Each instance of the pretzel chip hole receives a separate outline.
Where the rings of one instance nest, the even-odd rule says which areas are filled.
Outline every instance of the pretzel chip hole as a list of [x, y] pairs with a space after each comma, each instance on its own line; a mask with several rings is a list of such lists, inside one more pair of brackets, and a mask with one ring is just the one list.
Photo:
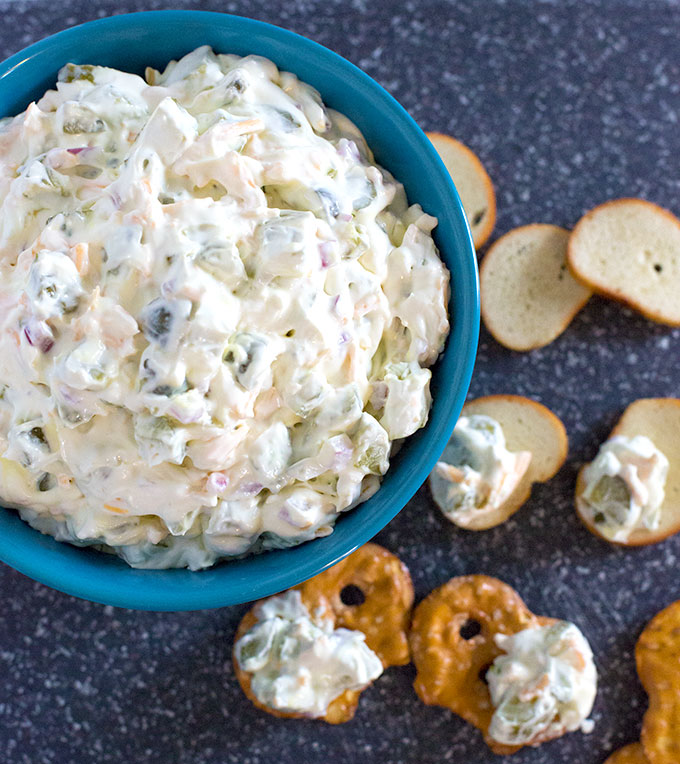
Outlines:
[[340, 593], [340, 599], [343, 604], [347, 606], [358, 606], [363, 604], [366, 599], [364, 592], [357, 586], [353, 584], [349, 584], [343, 588]]
[[488, 681], [486, 676], [492, 664], [490, 663], [484, 666], [479, 670], [478, 675], [479, 680], [484, 684], [488, 686]]
[[481, 624], [477, 621], [473, 619], [467, 619], [462, 625], [459, 632], [461, 637], [465, 640], [469, 640], [478, 635], [481, 631]]

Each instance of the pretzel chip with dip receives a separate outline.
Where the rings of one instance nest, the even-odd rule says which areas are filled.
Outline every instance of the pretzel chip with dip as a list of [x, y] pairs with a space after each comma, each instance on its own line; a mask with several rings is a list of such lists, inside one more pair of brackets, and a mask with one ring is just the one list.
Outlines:
[[535, 746], [579, 728], [586, 732], [593, 727], [587, 717], [592, 708], [596, 690], [596, 673], [589, 644], [574, 624], [532, 614], [514, 589], [497, 579], [482, 575], [455, 577], [431, 593], [416, 607], [411, 632], [411, 646], [417, 673], [413, 688], [424, 703], [446, 707], [479, 729], [490, 748], [497, 754], [512, 754], [525, 745]]
[[318, 718], [332, 724], [345, 723], [354, 716], [360, 693], [389, 666], [407, 664], [410, 658], [408, 631], [413, 600], [413, 586], [407, 569], [397, 557], [378, 545], [368, 543], [331, 568], [295, 588], [256, 603], [246, 614], [239, 625], [234, 642], [233, 661], [237, 678], [247, 697], [260, 709], [281, 718]]

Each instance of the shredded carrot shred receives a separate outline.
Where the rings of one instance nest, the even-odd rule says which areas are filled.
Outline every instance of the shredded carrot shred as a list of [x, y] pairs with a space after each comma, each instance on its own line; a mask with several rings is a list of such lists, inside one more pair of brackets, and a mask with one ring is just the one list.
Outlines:
[[78, 243], [73, 249], [76, 267], [79, 273], [82, 274], [86, 271], [89, 263], [88, 252], [88, 245], [84, 243]]
[[111, 511], [118, 514], [122, 514], [124, 515], [129, 513], [129, 511], [125, 509], [111, 505], [107, 504], [104, 504], [104, 507], [110, 511]]

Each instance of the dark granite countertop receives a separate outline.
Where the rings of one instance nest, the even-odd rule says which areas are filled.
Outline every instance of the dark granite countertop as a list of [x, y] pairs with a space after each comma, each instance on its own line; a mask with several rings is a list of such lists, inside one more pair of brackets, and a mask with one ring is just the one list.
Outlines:
[[[448, 132], [468, 143], [485, 162], [498, 190], [497, 236], [519, 224], [542, 221], [571, 227], [586, 209], [611, 197], [642, 196], [680, 212], [680, 60], [678, 53], [680, 2], [655, 0], [488, 0], [401, 2], [397, 0], [229, 0], [195, 3], [122, 0], [0, 0], [0, 59], [58, 29], [111, 13], [163, 7], [190, 7], [238, 13], [279, 24], [310, 37], [349, 58], [393, 93], [425, 129]], [[365, 762], [389, 764], [496, 761], [476, 731], [444, 709], [423, 706], [412, 691], [413, 667], [391, 669], [363, 694], [355, 720], [338, 728], [311, 721], [276, 720], [256, 710], [241, 695], [230, 664], [231, 639], [245, 607], [177, 614], [133, 612], [88, 603], [57, 593], [0, 565], [0, 761], [9, 764], [125, 763], [226, 764]], [[680, 331], [656, 325], [619, 306], [596, 298], [580, 313], [564, 335], [547, 348], [523, 355], [504, 350], [483, 331], [470, 395], [509, 392], [536, 397], [564, 419], [570, 438], [570, 460], [551, 483], [536, 487], [529, 503], [503, 527], [477, 534], [460, 531], [439, 517], [423, 489], [376, 540], [401, 555], [412, 571], [418, 599], [455, 574], [478, 572], [496, 575], [517, 588], [533, 611], [577, 621], [592, 643], [600, 675], [593, 734], [572, 733], [539, 749], [523, 750], [511, 759], [517, 764], [601, 764], [613, 748], [637, 739], [646, 698], [634, 670], [633, 647], [640, 631], [653, 614], [680, 596], [677, 572], [680, 536], [649, 548], [620, 550], [596, 539], [579, 524], [571, 507], [576, 466], [592, 456], [627, 403], [637, 397], [679, 394]]]

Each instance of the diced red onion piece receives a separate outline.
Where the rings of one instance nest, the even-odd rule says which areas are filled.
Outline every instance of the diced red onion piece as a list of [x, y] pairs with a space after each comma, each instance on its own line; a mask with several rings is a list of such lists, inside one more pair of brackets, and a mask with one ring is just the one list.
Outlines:
[[207, 483], [207, 489], [216, 495], [222, 493], [228, 487], [229, 481], [226, 475], [220, 472], [213, 472], [208, 476]]
[[337, 153], [344, 158], [350, 158], [357, 162], [360, 162], [360, 154], [356, 145], [353, 141], [343, 138], [338, 142], [337, 149]]
[[383, 408], [387, 399], [388, 387], [386, 383], [382, 382], [375, 382], [373, 385], [373, 389], [370, 398], [370, 402], [374, 409], [379, 410]]
[[38, 348], [41, 352], [46, 353], [54, 346], [54, 337], [50, 328], [46, 322], [32, 319], [24, 326], [23, 332], [27, 340], [30, 345]]
[[333, 446], [335, 453], [331, 467], [335, 471], [340, 471], [345, 469], [349, 465], [353, 452], [351, 441], [347, 438], [334, 440]]
[[322, 267], [325, 268], [329, 266], [331, 262], [334, 248], [332, 242], [326, 241], [319, 244], [319, 248], [321, 259]]

